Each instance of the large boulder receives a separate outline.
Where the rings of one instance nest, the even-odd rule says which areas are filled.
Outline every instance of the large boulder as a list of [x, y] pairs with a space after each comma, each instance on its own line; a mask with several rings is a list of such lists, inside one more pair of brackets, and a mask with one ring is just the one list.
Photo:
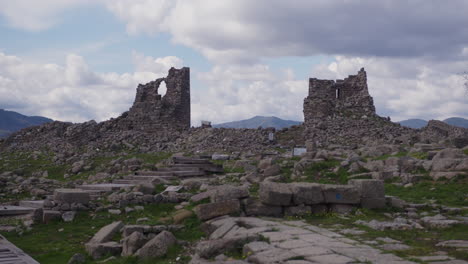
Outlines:
[[163, 231], [145, 244], [144, 246], [137, 251], [135, 255], [142, 259], [147, 259], [159, 257], [164, 256], [167, 252], [169, 248], [177, 243], [177, 239], [175, 238], [173, 234], [167, 231]]
[[259, 197], [261, 202], [265, 204], [272, 205], [286, 206], [291, 205], [292, 201], [292, 197], [293, 197], [291, 189], [289, 185], [284, 183], [266, 182], [261, 182], [259, 190]]
[[302, 182], [294, 183], [290, 184], [290, 188], [293, 194], [293, 201], [295, 205], [305, 204], [309, 205], [323, 203], [324, 201], [324, 197], [322, 191], [321, 184]]
[[213, 218], [224, 215], [232, 214], [236, 214], [240, 212], [240, 204], [239, 200], [225, 200], [227, 201], [214, 202], [216, 203], [202, 204], [198, 205], [195, 209], [195, 212], [199, 219], [203, 220], [207, 220]]

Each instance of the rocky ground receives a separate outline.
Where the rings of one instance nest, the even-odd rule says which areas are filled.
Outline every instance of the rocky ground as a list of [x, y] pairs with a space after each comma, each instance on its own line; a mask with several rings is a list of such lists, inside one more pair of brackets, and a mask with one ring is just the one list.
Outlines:
[[[244, 151], [207, 152], [201, 143], [199, 151], [163, 152], [142, 151], [131, 144], [111, 150], [89, 149], [56, 152], [40, 151], [2, 152], [0, 159], [0, 200], [3, 208], [0, 212], [0, 233], [17, 246], [41, 263], [314, 263], [468, 263], [468, 181], [468, 147], [458, 148], [444, 144], [381, 145], [356, 148], [333, 145], [323, 148], [309, 146], [308, 152], [301, 156], [292, 156], [290, 149], [276, 145], [257, 147], [246, 138], [242, 144], [249, 145]], [[195, 133], [190, 140], [199, 141]], [[211, 136], [221, 136], [218, 131]]]

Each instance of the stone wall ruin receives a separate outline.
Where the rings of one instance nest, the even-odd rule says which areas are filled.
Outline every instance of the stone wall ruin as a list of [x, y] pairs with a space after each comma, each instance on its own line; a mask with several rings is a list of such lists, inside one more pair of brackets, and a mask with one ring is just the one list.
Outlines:
[[356, 75], [351, 75], [343, 80], [321, 80], [314, 78], [309, 78], [309, 93], [304, 102], [304, 113], [305, 123], [312, 122], [317, 119], [330, 118], [338, 116], [353, 116], [357, 117], [366, 116], [371, 116], [375, 115], [375, 109], [372, 98], [369, 94], [367, 84], [367, 76], [363, 67]]
[[[190, 100], [190, 69], [187, 67], [180, 69], [171, 68], [167, 77], [160, 78], [143, 85], [138, 85], [137, 92], [134, 103], [128, 112], [124, 113], [118, 122], [118, 127], [123, 130], [138, 130], [148, 132], [157, 131], [163, 129], [174, 129], [181, 130], [190, 128], [190, 117], [191, 113]], [[162, 82], [166, 82], [167, 91], [165, 95], [161, 96], [158, 92], [160, 86]]]

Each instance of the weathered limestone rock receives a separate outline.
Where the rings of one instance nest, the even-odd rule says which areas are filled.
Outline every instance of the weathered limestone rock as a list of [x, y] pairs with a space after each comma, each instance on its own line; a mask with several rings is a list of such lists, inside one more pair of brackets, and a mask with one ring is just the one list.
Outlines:
[[282, 213], [283, 210], [281, 206], [276, 206], [263, 204], [259, 199], [255, 198], [248, 198], [244, 200], [243, 201], [246, 215], [249, 216], [263, 216], [278, 217], [282, 216], [283, 212]]
[[386, 203], [384, 187], [384, 183], [382, 180], [360, 179], [353, 180], [349, 180], [349, 184], [355, 186], [358, 190], [361, 196], [361, 205], [363, 208], [367, 208], [371, 209], [376, 208], [381, 208], [385, 207]]
[[52, 221], [61, 219], [62, 214], [58, 211], [50, 210], [44, 210], [43, 213], [43, 223], [45, 223], [46, 224], [51, 222]]
[[284, 183], [266, 182], [261, 182], [259, 190], [259, 197], [261, 202], [265, 204], [272, 205], [278, 205], [287, 206], [291, 204], [292, 200], [292, 192], [289, 185]]
[[243, 236], [236, 236], [228, 238], [217, 239], [204, 241], [197, 243], [196, 251], [199, 255], [201, 257], [208, 259], [225, 252], [234, 249], [242, 247], [245, 244], [254, 240], [258, 239], [258, 234], [251, 234]]
[[106, 242], [110, 241], [113, 236], [118, 232], [121, 230], [124, 225], [122, 221], [117, 221], [103, 227], [94, 235], [88, 243], [89, 244], [94, 244]]
[[122, 256], [131, 256], [147, 242], [147, 240], [144, 235], [140, 232], [134, 231], [131, 235], [124, 238], [122, 242]]
[[90, 195], [89, 192], [77, 189], [56, 189], [54, 192], [54, 201], [57, 203], [66, 203], [70, 204], [74, 203], [86, 205], [89, 204], [90, 199]]
[[101, 258], [105, 256], [112, 255], [110, 256], [120, 255], [122, 250], [122, 245], [116, 242], [112, 241], [113, 242], [97, 243], [89, 243], [85, 244], [85, 247], [87, 252], [93, 259], [97, 259]]
[[285, 215], [288, 216], [302, 216], [309, 215], [311, 212], [311, 207], [302, 204], [302, 205], [286, 207], [285, 210]]
[[352, 205], [346, 204], [331, 204], [330, 207], [330, 211], [335, 213], [342, 214], [348, 214], [352, 212], [356, 207]]
[[167, 231], [163, 231], [145, 244], [144, 246], [137, 251], [135, 255], [141, 259], [145, 259], [159, 257], [164, 256], [167, 252], [169, 248], [177, 243], [177, 241], [173, 234]]
[[195, 208], [195, 212], [200, 220], [207, 220], [216, 217], [224, 215], [240, 213], [240, 205], [239, 200], [225, 200], [227, 201], [215, 202], [216, 203], [202, 204], [199, 205]]
[[223, 186], [218, 186], [213, 189], [215, 190], [210, 191], [210, 195], [211, 199], [212, 202], [216, 202], [228, 200], [232, 200], [245, 198], [249, 196], [248, 188], [243, 186], [239, 187], [230, 185], [221, 185]]
[[347, 185], [339, 185], [323, 184], [322, 189], [325, 201], [325, 203], [342, 204], [360, 204], [360, 194], [357, 188], [353, 186]]
[[302, 182], [300, 183], [295, 183], [291, 184], [291, 188], [293, 195], [293, 201], [295, 205], [305, 204], [309, 205], [322, 203], [324, 202], [324, 198], [322, 193], [322, 189], [320, 184]]

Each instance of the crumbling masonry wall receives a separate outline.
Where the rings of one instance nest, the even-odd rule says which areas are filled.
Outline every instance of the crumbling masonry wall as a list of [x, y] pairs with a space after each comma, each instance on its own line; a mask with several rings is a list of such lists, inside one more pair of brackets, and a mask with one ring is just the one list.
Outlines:
[[[190, 102], [190, 69], [187, 67], [180, 69], [171, 68], [167, 77], [158, 79], [143, 85], [141, 84], [137, 87], [137, 92], [134, 103], [130, 110], [122, 115], [119, 119], [118, 124], [119, 129], [126, 130], [135, 130], [147, 132], [159, 131], [162, 129], [173, 129], [182, 130], [190, 128], [190, 117], [191, 113]], [[166, 82], [167, 91], [165, 95], [161, 96], [158, 92], [160, 86], [162, 82]]]
[[343, 80], [321, 80], [314, 78], [309, 78], [309, 95], [304, 101], [304, 118], [306, 124], [312, 122], [317, 119], [332, 118], [339, 116], [352, 117], [372, 116], [375, 115], [375, 109], [372, 98], [369, 94], [367, 84], [366, 73], [363, 68], [355, 75], [351, 75], [347, 78]]

